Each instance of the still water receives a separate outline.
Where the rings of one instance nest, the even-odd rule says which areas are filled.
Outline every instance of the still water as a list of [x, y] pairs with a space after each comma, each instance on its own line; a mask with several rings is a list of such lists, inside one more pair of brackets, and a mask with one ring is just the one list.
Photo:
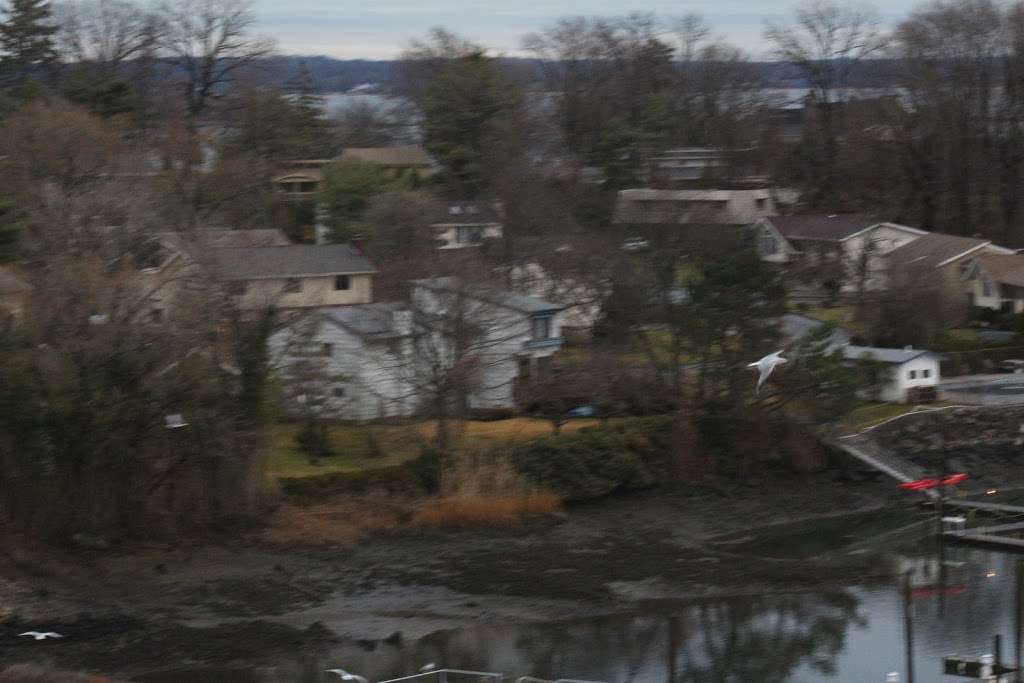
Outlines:
[[[203, 681], [241, 683], [281, 681], [326, 681], [322, 669], [339, 666], [375, 680], [413, 673], [429, 661], [448, 667], [500, 672], [513, 676], [567, 677], [619, 683], [812, 683], [823, 681], [846, 683], [883, 683], [887, 672], [904, 672], [906, 647], [903, 591], [896, 586], [852, 587], [831, 592], [736, 598], [695, 603], [655, 602], [631, 613], [556, 623], [491, 625], [432, 633], [418, 641], [397, 645], [378, 644], [372, 651], [351, 643], [326, 653], [257, 670], [177, 673], [147, 678], [150, 682], [188, 680], [200, 673]], [[953, 653], [974, 657], [992, 651], [993, 634], [1003, 635], [1004, 661], [1012, 663], [1017, 557], [981, 551], [947, 550], [943, 590], [937, 557], [926, 543], [911, 546], [884, 559], [911, 576], [911, 609], [916, 682], [925, 683], [964, 680], [942, 676], [942, 657]]]

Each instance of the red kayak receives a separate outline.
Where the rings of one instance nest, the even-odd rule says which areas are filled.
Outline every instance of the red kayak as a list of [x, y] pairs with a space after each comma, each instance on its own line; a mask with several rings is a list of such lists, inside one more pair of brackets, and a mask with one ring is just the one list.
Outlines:
[[936, 488], [940, 486], [952, 486], [963, 482], [969, 477], [966, 473], [954, 474], [942, 479], [934, 478], [929, 478], [921, 479], [905, 483], [899, 485], [899, 488], [905, 490], [928, 490]]

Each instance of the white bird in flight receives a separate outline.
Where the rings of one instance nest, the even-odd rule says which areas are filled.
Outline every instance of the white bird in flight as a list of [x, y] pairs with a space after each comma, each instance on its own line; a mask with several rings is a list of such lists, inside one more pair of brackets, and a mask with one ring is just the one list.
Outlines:
[[785, 363], [788, 361], [780, 356], [784, 351], [780, 351], [767, 355], [756, 362], [748, 364], [747, 368], [756, 368], [759, 372], [759, 379], [757, 385], [758, 392], [763, 383], [767, 380], [777, 366]]
[[22, 637], [32, 637], [33, 639], [38, 641], [50, 638], [63, 638], [61, 634], [54, 632], [48, 632], [31, 631], [18, 634]]
[[343, 680], [350, 681], [356, 681], [360, 683], [368, 683], [367, 679], [361, 676], [346, 671], [343, 669], [337, 668], [335, 669], [331, 669], [325, 670], [325, 672], [332, 673], [338, 676]]
[[437, 669], [437, 665], [434, 663], [429, 663], [420, 668], [420, 672], [428, 672]]

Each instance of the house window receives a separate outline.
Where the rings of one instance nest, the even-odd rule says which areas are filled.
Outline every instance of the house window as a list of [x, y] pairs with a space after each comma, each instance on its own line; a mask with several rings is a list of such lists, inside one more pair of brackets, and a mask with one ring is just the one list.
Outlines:
[[925, 369], [921, 371], [922, 377], [923, 378], [930, 378], [931, 374], [931, 370], [929, 369]]
[[329, 357], [333, 355], [333, 344], [329, 343], [323, 343], [321, 346], [321, 356]]
[[316, 184], [313, 182], [301, 182], [300, 185], [300, 193], [312, 193], [316, 191]]
[[338, 386], [340, 387], [334, 387], [332, 393], [335, 398], [344, 398], [346, 395], [346, 388]]
[[551, 337], [551, 316], [538, 316], [533, 318], [532, 319], [532, 338], [535, 340], [545, 340]]
[[537, 373], [538, 377], [546, 377], [550, 376], [552, 367], [552, 359], [549, 355], [545, 357], [541, 357], [537, 359]]
[[480, 244], [482, 241], [482, 228], [477, 226], [462, 226], [457, 228], [456, 242], [460, 244]]
[[336, 275], [335, 278], [334, 287], [336, 291], [345, 291], [350, 290], [351, 286], [350, 277], [347, 275]]
[[775, 255], [778, 251], [778, 243], [774, 236], [766, 232], [761, 235], [759, 242], [760, 242], [760, 250], [763, 255]]
[[283, 290], [284, 293], [289, 294], [300, 293], [302, 290], [302, 281], [297, 278], [288, 278], [285, 282]]
[[529, 379], [531, 376], [531, 357], [522, 357], [518, 359], [518, 377], [521, 379]]
[[458, 215], [462, 213], [462, 207], [458, 205], [453, 205], [449, 207], [449, 215]]
[[755, 200], [756, 207], [759, 211], [765, 209], [767, 204], [767, 200], [763, 198], [759, 198]]
[[917, 378], [917, 372], [916, 370], [912, 370], [908, 372], [909, 378], [909, 379], [913, 380]]
[[991, 297], [993, 295], [993, 291], [992, 282], [987, 278], [982, 278], [982, 290], [983, 296], [987, 297]]

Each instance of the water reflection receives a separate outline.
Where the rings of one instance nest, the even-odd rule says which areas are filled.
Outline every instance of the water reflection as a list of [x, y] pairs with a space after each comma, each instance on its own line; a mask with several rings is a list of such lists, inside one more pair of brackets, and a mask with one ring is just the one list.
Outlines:
[[[438, 631], [419, 640], [396, 645], [345, 644], [329, 652], [302, 655], [260, 670], [205, 672], [199, 677], [173, 673], [146, 681], [202, 680], [227, 683], [312, 682], [329, 680], [321, 670], [337, 665], [377, 680], [415, 673], [427, 661], [453, 667], [553, 678], [562, 676], [620, 683], [812, 683], [823, 681], [866, 683], [885, 681], [885, 673], [904, 669], [903, 593], [898, 585], [872, 589], [854, 587], [836, 592], [738, 598], [687, 604], [658, 604], [643, 612], [548, 624], [488, 624], [466, 629]], [[956, 653], [971, 657], [990, 651], [993, 634], [1004, 636], [1004, 660], [1013, 661], [1013, 614], [1017, 558], [983, 551], [949, 551], [943, 566], [933, 543], [925, 542], [888, 557], [897, 570], [911, 574], [911, 610], [915, 634], [915, 665], [918, 683], [942, 682], [941, 657]]]

